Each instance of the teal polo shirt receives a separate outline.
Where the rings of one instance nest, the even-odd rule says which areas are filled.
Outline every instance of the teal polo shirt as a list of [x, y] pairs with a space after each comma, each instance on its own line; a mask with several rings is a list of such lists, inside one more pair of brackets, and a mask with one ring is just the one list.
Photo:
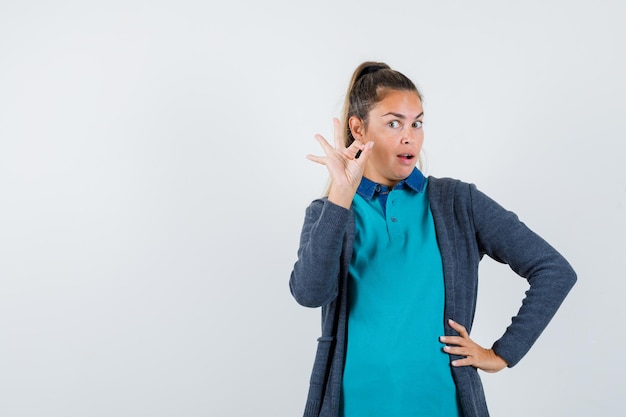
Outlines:
[[363, 178], [352, 204], [356, 223], [354, 249], [350, 269], [348, 288], [349, 307], [347, 349], [342, 388], [342, 402], [341, 413], [342, 417], [395, 416], [459, 417], [459, 409], [448, 356], [438, 338], [444, 334], [444, 287], [442, 263], [426, 191], [427, 179], [416, 168], [411, 175], [391, 189]]

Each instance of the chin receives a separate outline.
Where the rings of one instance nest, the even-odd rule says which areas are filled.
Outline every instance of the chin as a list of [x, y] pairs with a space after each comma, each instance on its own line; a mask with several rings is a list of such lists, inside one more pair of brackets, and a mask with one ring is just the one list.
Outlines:
[[407, 178], [412, 172], [414, 170], [415, 166], [415, 165], [409, 168], [408, 166], [407, 168], [402, 170], [399, 174], [400, 180]]

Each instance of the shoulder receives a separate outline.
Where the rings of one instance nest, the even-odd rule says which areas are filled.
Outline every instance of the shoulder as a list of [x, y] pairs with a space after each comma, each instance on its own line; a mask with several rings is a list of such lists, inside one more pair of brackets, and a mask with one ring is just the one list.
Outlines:
[[472, 184], [463, 181], [459, 179], [448, 177], [440, 177], [428, 176], [428, 182], [429, 186], [434, 188], [438, 190], [441, 189], [446, 189], [450, 188], [453, 189], [460, 186], [465, 187], [472, 185]]
[[337, 205], [329, 201], [327, 197], [324, 197], [313, 200], [306, 209], [307, 218], [312, 221], [316, 221], [322, 219], [334, 222], [349, 222], [352, 220], [353, 214], [351, 210]]
[[430, 200], [448, 200], [452, 197], [461, 198], [469, 198], [473, 190], [477, 190], [475, 184], [468, 183], [458, 179], [447, 177], [437, 178], [439, 177], [428, 176], [428, 193]]
[[[466, 217], [473, 222], [478, 217], [501, 215], [506, 210], [499, 204], [483, 192], [479, 190], [475, 184], [452, 178], [443, 178], [429, 177], [428, 188], [428, 197], [432, 211], [445, 216]], [[463, 212], [464, 216], [460, 216]]]

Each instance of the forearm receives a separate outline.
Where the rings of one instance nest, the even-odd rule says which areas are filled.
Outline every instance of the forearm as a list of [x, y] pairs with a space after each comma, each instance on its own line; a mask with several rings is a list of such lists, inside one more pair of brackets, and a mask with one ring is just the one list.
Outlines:
[[297, 260], [294, 265], [290, 280], [290, 291], [298, 303], [310, 307], [318, 307], [329, 303], [337, 296], [340, 267], [340, 262], [344, 239], [349, 218], [353, 214], [344, 208], [325, 200], [315, 202], [308, 208], [301, 236]]
[[521, 307], [502, 337], [493, 344], [493, 350], [507, 361], [509, 367], [514, 366], [528, 351], [536, 341], [554, 316], [577, 279], [576, 274], [564, 259], [559, 264], [553, 263], [528, 279], [531, 288], [527, 291]]

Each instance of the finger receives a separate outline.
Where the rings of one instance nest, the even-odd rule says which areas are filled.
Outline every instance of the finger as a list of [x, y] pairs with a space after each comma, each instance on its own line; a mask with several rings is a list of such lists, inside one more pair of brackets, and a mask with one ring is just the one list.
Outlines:
[[315, 138], [318, 142], [327, 156], [329, 154], [335, 151], [334, 150], [334, 149], [322, 135], [316, 133]]
[[363, 146], [358, 154], [358, 156], [355, 156], [357, 163], [362, 167], [365, 165], [368, 159], [372, 149], [374, 145], [374, 141], [370, 141], [363, 145]]
[[345, 148], [344, 137], [342, 133], [341, 124], [338, 118], [334, 117], [336, 118], [333, 118], [334, 138], [335, 146], [336, 149], [343, 149]]
[[470, 344], [471, 339], [464, 338], [459, 336], [442, 336], [441, 338], [440, 336], [440, 341], [448, 345], [461, 346], [465, 346]]
[[365, 145], [363, 143], [357, 140], [355, 140], [349, 147], [344, 149], [343, 154], [350, 159], [356, 159], [358, 154], [359, 155], [362, 151]]
[[474, 366], [474, 362], [473, 358], [469, 357], [465, 357], [467, 358], [459, 359], [455, 360], [451, 362], [451, 365], [455, 367], [472, 366]]
[[443, 350], [447, 353], [452, 355], [463, 356], [472, 356], [472, 354], [471, 350], [466, 347], [462, 346], [444, 346]]
[[327, 158], [314, 155], [308, 154], [310, 155], [306, 155], [306, 158], [314, 162], [324, 165], [326, 165], [326, 159]]
[[451, 328], [458, 332], [461, 337], [467, 338], [469, 335], [464, 326], [458, 323], [451, 319], [447, 320]]

